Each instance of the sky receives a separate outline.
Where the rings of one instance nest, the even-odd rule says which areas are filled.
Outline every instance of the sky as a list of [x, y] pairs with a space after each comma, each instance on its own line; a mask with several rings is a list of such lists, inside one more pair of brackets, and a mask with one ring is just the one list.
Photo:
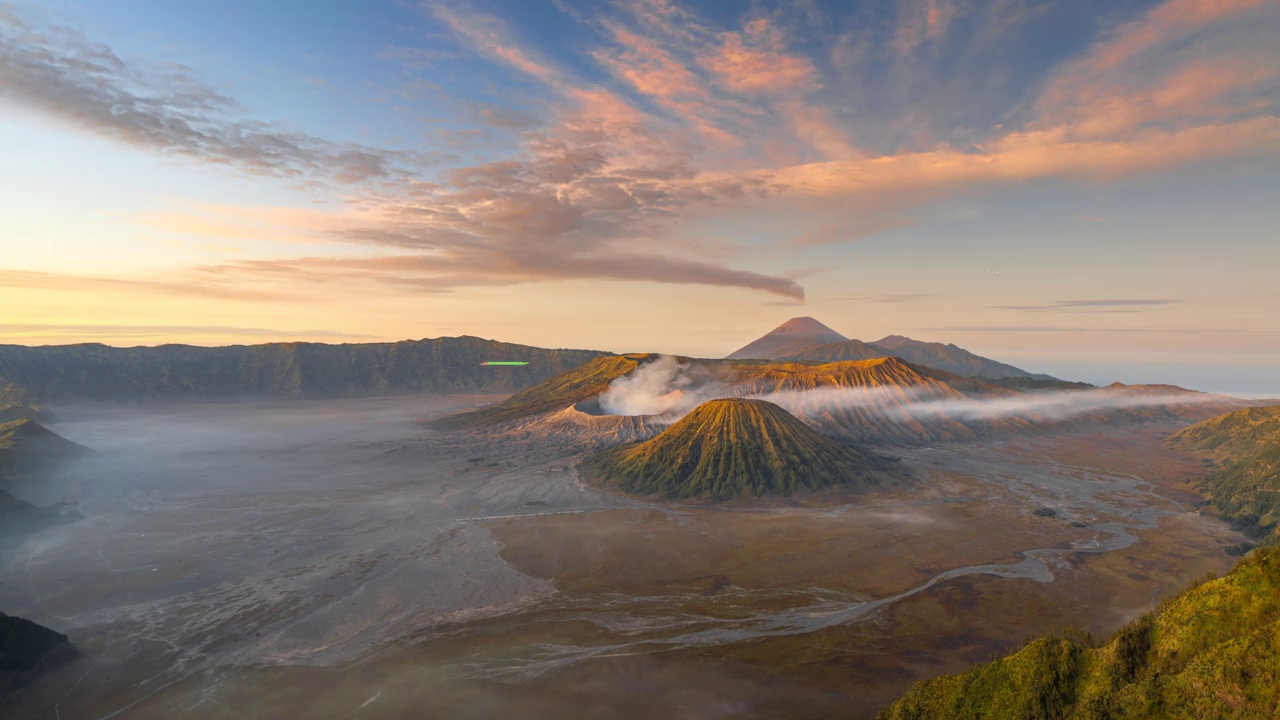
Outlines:
[[812, 316], [848, 336], [870, 341], [892, 333], [955, 344], [1036, 371], [1096, 382], [1170, 382], [1208, 390], [1280, 395], [1280, 4], [1274, 0], [904, 0], [900, 2], [600, 0], [347, 1], [151, 0], [0, 2], [0, 343], [225, 344], [283, 341], [364, 342], [467, 334], [540, 346], [724, 356], [792, 316]]

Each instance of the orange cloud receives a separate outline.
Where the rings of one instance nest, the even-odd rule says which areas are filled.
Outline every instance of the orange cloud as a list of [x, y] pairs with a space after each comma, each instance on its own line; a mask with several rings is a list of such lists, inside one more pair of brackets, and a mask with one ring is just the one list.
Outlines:
[[816, 72], [811, 62], [805, 58], [787, 52], [782, 34], [769, 20], [762, 18], [749, 22], [741, 32], [723, 33], [721, 44], [714, 53], [702, 58], [702, 63], [722, 85], [734, 91], [749, 94], [766, 94], [789, 93], [811, 89], [816, 80]]
[[787, 168], [770, 174], [771, 185], [784, 194], [830, 198], [868, 194], [888, 194], [959, 186], [982, 182], [1007, 182], [1054, 176], [1105, 178], [1171, 167], [1199, 161], [1264, 153], [1280, 155], [1280, 118], [1262, 117], [1237, 122], [1217, 123], [1174, 131], [1150, 129], [1124, 140], [1079, 142], [1068, 140], [1062, 130], [1012, 133], [990, 145], [984, 152], [967, 153], [943, 150], [846, 162], [815, 163]]
[[1160, 44], [1189, 34], [1209, 24], [1249, 10], [1269, 5], [1273, 0], [1170, 0], [1148, 12], [1144, 18], [1122, 26], [1115, 31], [1109, 39], [1099, 44], [1092, 53], [1089, 65], [1092, 72], [1104, 72]]

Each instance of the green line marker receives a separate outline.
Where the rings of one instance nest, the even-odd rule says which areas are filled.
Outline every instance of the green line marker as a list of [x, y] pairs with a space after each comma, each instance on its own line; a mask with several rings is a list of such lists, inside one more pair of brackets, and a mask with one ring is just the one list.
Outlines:
[[529, 362], [525, 361], [487, 361], [482, 363], [483, 366], [526, 366], [530, 364]]

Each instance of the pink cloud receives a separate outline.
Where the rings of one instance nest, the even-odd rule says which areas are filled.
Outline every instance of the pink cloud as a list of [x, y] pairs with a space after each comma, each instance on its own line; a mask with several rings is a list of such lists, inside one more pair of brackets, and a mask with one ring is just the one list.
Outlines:
[[720, 46], [700, 61], [714, 75], [719, 83], [732, 91], [749, 94], [769, 94], [792, 93], [812, 88], [816, 80], [816, 71], [809, 59], [787, 52], [782, 34], [768, 19], [760, 18], [748, 23], [741, 32], [727, 32], [722, 35]]

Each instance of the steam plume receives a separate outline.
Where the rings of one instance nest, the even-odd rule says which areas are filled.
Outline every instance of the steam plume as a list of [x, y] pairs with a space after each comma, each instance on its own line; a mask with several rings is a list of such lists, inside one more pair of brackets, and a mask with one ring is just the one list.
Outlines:
[[643, 365], [625, 376], [615, 379], [599, 399], [602, 409], [609, 413], [620, 415], [649, 415], [670, 414], [678, 416], [685, 414], [704, 401], [717, 397], [721, 387], [707, 371], [690, 365], [670, 356], [661, 357]]

